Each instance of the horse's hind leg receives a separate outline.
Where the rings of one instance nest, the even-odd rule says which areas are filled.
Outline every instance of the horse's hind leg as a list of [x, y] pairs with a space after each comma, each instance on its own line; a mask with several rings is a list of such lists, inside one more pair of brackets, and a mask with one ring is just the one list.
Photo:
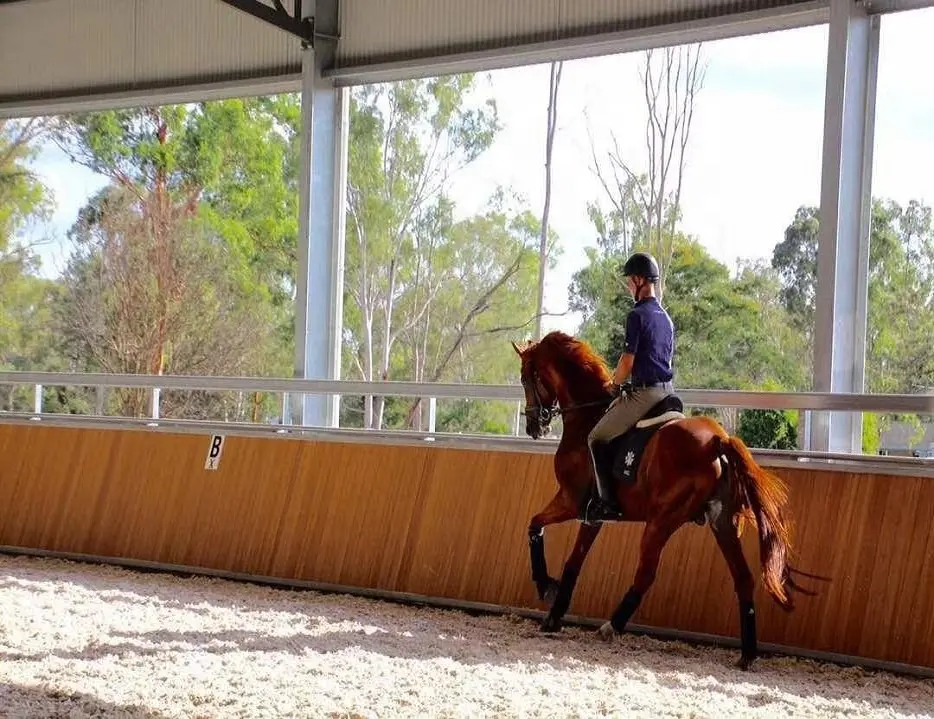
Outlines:
[[756, 621], [754, 603], [754, 579], [744, 555], [736, 530], [732, 523], [733, 511], [722, 511], [710, 524], [719, 547], [727, 563], [734, 582], [735, 591], [738, 599], [741, 637], [741, 657], [737, 665], [744, 670], [749, 668], [757, 656]]
[[581, 524], [573, 550], [566, 561], [561, 579], [553, 602], [549, 612], [543, 620], [541, 627], [542, 631], [555, 632], [561, 628], [561, 621], [569, 607], [571, 599], [580, 571], [588, 553], [599, 532], [602, 525], [598, 524]]
[[680, 524], [671, 524], [656, 518], [646, 525], [642, 536], [639, 561], [632, 584], [610, 619], [599, 628], [599, 635], [606, 639], [622, 632], [641, 602], [642, 598], [652, 585], [655, 579], [663, 548]]

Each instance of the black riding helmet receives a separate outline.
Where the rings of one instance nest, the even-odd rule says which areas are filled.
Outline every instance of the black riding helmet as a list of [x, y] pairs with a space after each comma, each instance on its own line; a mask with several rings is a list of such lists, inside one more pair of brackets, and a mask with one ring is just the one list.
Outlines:
[[627, 261], [624, 266], [623, 272], [624, 276], [640, 276], [645, 278], [651, 282], [656, 282], [659, 278], [659, 268], [657, 262], [650, 254], [642, 252], [636, 252]]

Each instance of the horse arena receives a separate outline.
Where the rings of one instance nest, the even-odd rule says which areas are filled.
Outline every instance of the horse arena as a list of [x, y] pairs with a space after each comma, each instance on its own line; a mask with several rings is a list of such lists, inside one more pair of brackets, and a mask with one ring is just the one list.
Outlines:
[[136, 572], [122, 568], [24, 556], [0, 556], [0, 674], [0, 715], [14, 717], [244, 717], [314, 716], [339, 717], [433, 716], [442, 717], [510, 716], [747, 717], [934, 717], [934, 681], [774, 655], [761, 657], [751, 673], [735, 669], [736, 650], [705, 647], [629, 634], [605, 644], [590, 628], [566, 627], [560, 635], [541, 635], [536, 622], [515, 616], [474, 616], [460, 611], [407, 606], [352, 596], [280, 589], [219, 579]]

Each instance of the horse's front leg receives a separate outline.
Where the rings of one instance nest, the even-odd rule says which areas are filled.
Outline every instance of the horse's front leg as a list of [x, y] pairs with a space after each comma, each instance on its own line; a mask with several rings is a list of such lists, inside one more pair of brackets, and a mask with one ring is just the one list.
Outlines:
[[544, 527], [549, 525], [563, 522], [576, 517], [576, 512], [566, 504], [563, 494], [559, 491], [543, 510], [531, 518], [528, 531], [532, 579], [536, 586], [540, 600], [550, 603], [557, 597], [559, 585], [557, 581], [548, 575], [544, 546]]
[[584, 561], [603, 524], [596, 524], [581, 524], [574, 547], [566, 562], [559, 586], [549, 612], [543, 620], [541, 627], [542, 631], [553, 632], [560, 630], [563, 617], [568, 610], [573, 592]]

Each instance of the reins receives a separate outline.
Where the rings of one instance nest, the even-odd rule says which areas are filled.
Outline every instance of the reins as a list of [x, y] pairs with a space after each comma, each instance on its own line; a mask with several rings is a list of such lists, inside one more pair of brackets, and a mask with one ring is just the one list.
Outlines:
[[527, 405], [523, 413], [527, 414], [531, 411], [537, 410], [539, 414], [539, 420], [541, 424], [548, 424], [556, 416], [562, 416], [573, 411], [596, 406], [608, 405], [613, 401], [613, 397], [582, 403], [569, 405], [567, 408], [561, 408], [557, 400], [549, 407], [542, 405], [536, 382], [532, 382], [532, 388], [537, 404], [533, 405]]

